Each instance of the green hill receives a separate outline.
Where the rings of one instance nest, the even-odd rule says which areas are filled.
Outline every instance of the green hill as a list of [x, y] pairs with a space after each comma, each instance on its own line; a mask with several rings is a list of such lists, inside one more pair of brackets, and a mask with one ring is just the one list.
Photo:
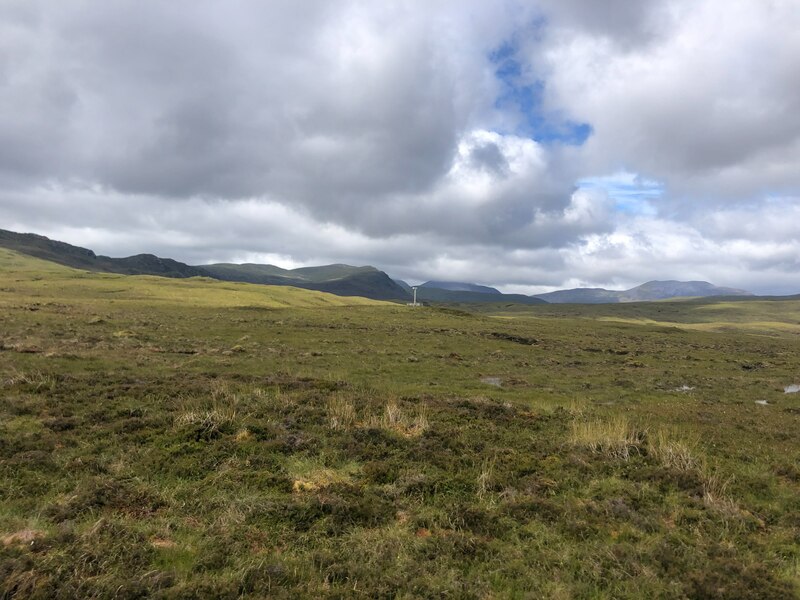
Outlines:
[[408, 300], [408, 293], [385, 273], [371, 266], [356, 267], [348, 265], [337, 264], [288, 270], [272, 265], [246, 264], [242, 265], [230, 264], [212, 264], [198, 267], [216, 278], [229, 281], [242, 281], [271, 285], [288, 285], [346, 296], [359, 296], [382, 300]]
[[184, 278], [178, 279], [155, 276], [130, 276], [81, 270], [0, 248], [0, 286], [7, 290], [13, 290], [15, 299], [33, 301], [42, 297], [88, 301], [99, 298], [106, 298], [126, 305], [147, 307], [180, 304], [190, 307], [304, 308], [370, 305], [383, 304], [369, 299], [356, 297], [345, 298], [331, 294], [285, 286], [261, 286], [244, 283], [225, 282], [208, 278]]
[[0, 246], [41, 259], [52, 261], [65, 266], [93, 271], [134, 275], [156, 275], [177, 278], [208, 276], [208, 273], [202, 270], [168, 258], [162, 258], [149, 254], [142, 254], [125, 258], [114, 258], [96, 255], [92, 250], [49, 239], [43, 236], [29, 233], [22, 234], [0, 229]]
[[341, 296], [358, 296], [380, 300], [408, 300], [409, 294], [384, 273], [371, 266], [357, 267], [339, 264], [288, 270], [272, 265], [246, 264], [220, 264], [193, 266], [171, 259], [144, 254], [123, 258], [113, 258], [94, 254], [92, 250], [53, 240], [41, 235], [0, 230], [0, 246], [24, 254], [70, 267], [98, 272], [131, 275], [153, 275], [172, 278], [209, 277], [225, 281], [282, 286], [290, 286], [330, 293]]

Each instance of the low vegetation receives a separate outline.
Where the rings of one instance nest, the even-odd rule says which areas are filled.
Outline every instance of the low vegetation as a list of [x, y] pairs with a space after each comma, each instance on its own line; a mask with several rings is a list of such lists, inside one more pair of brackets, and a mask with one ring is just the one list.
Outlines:
[[[614, 322], [595, 308], [528, 307], [519, 314], [477, 314], [461, 310], [406, 307], [294, 290], [205, 281], [86, 274], [4, 252], [0, 256], [0, 598], [255, 598], [270, 597], [643, 598], [794, 598], [800, 593], [800, 398], [783, 388], [800, 382], [800, 345], [793, 334], [759, 335], [749, 329], [745, 303], [735, 303], [738, 327], [715, 332], [689, 328], [701, 309], [692, 304], [614, 306]], [[661, 306], [671, 324], [643, 322]]]

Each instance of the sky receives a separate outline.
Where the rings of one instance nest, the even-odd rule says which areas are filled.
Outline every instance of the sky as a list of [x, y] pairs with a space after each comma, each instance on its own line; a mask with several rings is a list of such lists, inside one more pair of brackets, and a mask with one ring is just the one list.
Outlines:
[[148, 252], [198, 265], [213, 262], [258, 262], [290, 267], [329, 263], [370, 264], [413, 283], [430, 279], [470, 281], [528, 294], [581, 286], [623, 289], [654, 279], [704, 280], [766, 294], [800, 293], [800, 3], [795, 0], [385, 0], [171, 0], [0, 0], [0, 228], [41, 234], [115, 257]]

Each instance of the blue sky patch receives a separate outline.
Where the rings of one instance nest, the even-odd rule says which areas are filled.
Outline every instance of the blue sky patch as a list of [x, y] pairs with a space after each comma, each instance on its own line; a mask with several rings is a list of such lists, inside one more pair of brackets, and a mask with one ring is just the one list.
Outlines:
[[577, 182], [578, 188], [586, 190], [600, 190], [604, 192], [614, 201], [617, 210], [626, 214], [654, 216], [658, 213], [653, 202], [661, 198], [665, 192], [664, 183], [642, 177], [638, 174], [623, 170], [614, 174], [596, 177], [583, 178]]
[[516, 41], [507, 41], [489, 54], [489, 59], [495, 66], [495, 75], [502, 84], [502, 90], [495, 102], [496, 109], [518, 114], [517, 128], [511, 133], [533, 139], [541, 143], [561, 143], [571, 145], [582, 145], [592, 133], [592, 126], [587, 123], [579, 123], [565, 118], [557, 112], [546, 112], [543, 107], [543, 98], [546, 84], [545, 80], [526, 78], [522, 63], [517, 59], [518, 45]]

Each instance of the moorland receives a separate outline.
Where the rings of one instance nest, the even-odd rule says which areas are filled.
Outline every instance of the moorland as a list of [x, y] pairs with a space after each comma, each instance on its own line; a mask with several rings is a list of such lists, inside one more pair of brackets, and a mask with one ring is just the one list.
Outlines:
[[800, 382], [800, 300], [679, 301], [606, 305], [456, 306], [413, 307], [289, 287], [86, 272], [0, 249], [0, 598], [255, 598], [268, 597], [637, 598], [793, 598], [800, 591], [800, 394], [785, 393]]

